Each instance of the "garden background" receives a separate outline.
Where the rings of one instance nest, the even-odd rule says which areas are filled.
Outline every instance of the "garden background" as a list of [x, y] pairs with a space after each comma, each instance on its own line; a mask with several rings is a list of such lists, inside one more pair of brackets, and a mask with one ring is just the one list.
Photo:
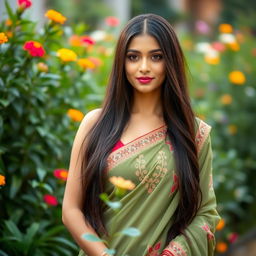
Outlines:
[[0, 256], [76, 255], [77, 247], [61, 222], [61, 207], [73, 139], [83, 117], [87, 112], [101, 105], [111, 67], [116, 38], [127, 17], [146, 12], [151, 12], [162, 15], [174, 25], [186, 56], [189, 69], [188, 73], [193, 107], [198, 116], [212, 126], [212, 132], [214, 184], [218, 202], [218, 210], [222, 218], [217, 228], [216, 237], [217, 242], [216, 255], [256, 255], [256, 249], [253, 245], [256, 238], [255, 174], [256, 170], [256, 131], [254, 127], [256, 106], [255, 96], [256, 52], [255, 26], [256, 5], [254, 1], [229, 0], [225, 1], [179, 1], [184, 4], [178, 6], [172, 1], [126, 1], [126, 15], [120, 15], [118, 7], [112, 10], [110, 1], [97, 0], [91, 1], [43, 1], [45, 10], [41, 10], [42, 18], [37, 22], [32, 19], [33, 0], [19, 0], [15, 7], [7, 1], [1, 3], [0, 46], [0, 245]]

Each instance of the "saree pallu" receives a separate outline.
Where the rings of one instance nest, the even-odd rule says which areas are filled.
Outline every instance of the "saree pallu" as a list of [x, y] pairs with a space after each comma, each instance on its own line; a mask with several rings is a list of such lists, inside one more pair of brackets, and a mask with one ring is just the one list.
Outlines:
[[[120, 176], [131, 181], [136, 184], [135, 189], [131, 191], [121, 199], [122, 207], [118, 214], [109, 208], [105, 211], [104, 216], [107, 229], [111, 235], [128, 227], [135, 227], [140, 230], [141, 234], [139, 237], [117, 236], [110, 241], [110, 248], [116, 248], [116, 256], [158, 256], [162, 255], [187, 256], [209, 256], [214, 255], [215, 240], [214, 236], [215, 228], [219, 220], [219, 216], [216, 210], [216, 202], [212, 180], [212, 155], [210, 135], [209, 135], [211, 127], [204, 122], [197, 118], [196, 121], [196, 141], [199, 153], [200, 181], [200, 185], [202, 193], [202, 203], [196, 216], [185, 231], [190, 241], [189, 243], [183, 235], [179, 235], [166, 246], [165, 244], [167, 233], [173, 222], [173, 216], [179, 202], [178, 179], [175, 170], [175, 166], [173, 152], [173, 148], [167, 134], [167, 126], [165, 125], [146, 134], [126, 144], [119, 141], [111, 153], [108, 158], [108, 176]], [[106, 191], [112, 199], [114, 196], [114, 186], [108, 182]], [[84, 252], [81, 250], [78, 256], [85, 256]]]

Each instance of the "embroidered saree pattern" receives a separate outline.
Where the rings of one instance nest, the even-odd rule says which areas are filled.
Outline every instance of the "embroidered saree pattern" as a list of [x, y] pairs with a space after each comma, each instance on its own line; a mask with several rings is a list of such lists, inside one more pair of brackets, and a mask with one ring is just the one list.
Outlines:
[[[121, 200], [122, 207], [118, 213], [109, 208], [105, 209], [104, 216], [106, 227], [110, 234], [116, 233], [128, 227], [135, 227], [140, 230], [141, 236], [135, 238], [126, 236], [126, 237], [117, 236], [112, 239], [109, 246], [116, 249], [116, 256], [207, 256], [214, 256], [215, 241], [214, 236], [215, 227], [219, 220], [219, 216], [216, 210], [216, 203], [214, 191], [212, 185], [212, 170], [211, 166], [212, 156], [210, 136], [209, 134], [211, 127], [199, 119], [196, 119], [196, 142], [198, 149], [200, 173], [200, 187], [203, 195], [202, 199], [202, 203], [197, 215], [185, 231], [191, 242], [190, 244], [182, 234], [175, 237], [165, 248], [167, 233], [173, 222], [173, 217], [179, 202], [178, 177], [175, 171], [175, 166], [173, 154], [173, 148], [167, 133], [167, 126], [163, 126], [136, 139], [129, 143], [115, 148], [108, 157], [108, 177], [115, 176], [121, 176], [126, 179], [133, 181], [136, 185], [135, 189], [126, 194]], [[111, 201], [114, 197], [114, 188], [112, 184], [108, 182], [106, 184], [106, 191]], [[87, 255], [81, 250], [79, 256]], [[107, 236], [102, 238], [108, 240]]]

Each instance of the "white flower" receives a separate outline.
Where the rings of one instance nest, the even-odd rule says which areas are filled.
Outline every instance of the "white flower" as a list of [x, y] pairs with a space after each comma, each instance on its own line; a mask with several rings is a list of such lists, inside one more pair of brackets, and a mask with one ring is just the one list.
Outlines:
[[229, 34], [226, 33], [222, 34], [219, 36], [219, 40], [222, 42], [228, 44], [237, 42], [236, 41], [236, 39], [234, 35], [233, 34]]
[[89, 35], [96, 41], [100, 41], [105, 39], [107, 34], [106, 33], [105, 31], [101, 30], [97, 30], [93, 32]]
[[197, 43], [195, 48], [196, 50], [197, 51], [201, 53], [205, 53], [212, 49], [211, 45], [209, 44], [211, 43], [204, 42], [200, 42], [202, 43]]

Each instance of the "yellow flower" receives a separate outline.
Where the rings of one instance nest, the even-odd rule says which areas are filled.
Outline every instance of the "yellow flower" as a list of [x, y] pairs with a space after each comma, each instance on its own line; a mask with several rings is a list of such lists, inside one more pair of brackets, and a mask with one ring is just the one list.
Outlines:
[[0, 176], [0, 186], [5, 185], [5, 176], [1, 175]]
[[229, 78], [230, 82], [238, 85], [243, 85], [245, 83], [246, 79], [244, 74], [240, 71], [234, 70], [236, 71], [232, 71], [229, 75]]
[[52, 10], [48, 10], [45, 14], [45, 16], [54, 22], [62, 24], [66, 21], [66, 17], [64, 16], [60, 13], [56, 11], [51, 9]]
[[206, 63], [213, 65], [215, 65], [219, 64], [220, 60], [219, 56], [214, 56], [216, 57], [207, 56], [207, 54], [204, 58]]
[[219, 31], [222, 33], [232, 33], [233, 29], [233, 27], [229, 24], [220, 24], [219, 27]]
[[45, 63], [41, 62], [40, 61], [37, 65], [37, 69], [42, 72], [48, 72], [48, 67]]
[[232, 43], [230, 43], [228, 44], [229, 48], [234, 51], [239, 51], [240, 50], [240, 46], [236, 41]]
[[237, 132], [237, 126], [235, 125], [229, 125], [228, 128], [229, 133], [232, 135], [236, 134]]
[[224, 242], [218, 242], [216, 245], [216, 251], [222, 253], [223, 253], [227, 251], [227, 244]]
[[0, 35], [0, 44], [6, 43], [8, 40], [8, 39], [5, 33], [1, 32]]
[[85, 58], [82, 58], [77, 61], [78, 65], [84, 69], [90, 68], [88, 69], [93, 69], [97, 66], [90, 60]]
[[132, 181], [128, 180], [123, 179], [125, 178], [113, 176], [109, 179], [110, 181], [115, 187], [126, 190], [133, 190], [135, 188], [135, 184]]
[[224, 228], [225, 224], [225, 223], [224, 219], [220, 219], [220, 220], [217, 226], [216, 225], [216, 230], [220, 231], [221, 230]]
[[227, 105], [231, 104], [233, 99], [232, 100], [232, 96], [228, 94], [224, 94], [220, 99], [221, 103], [225, 105]]
[[78, 122], [82, 121], [82, 120], [84, 116], [84, 114], [80, 111], [76, 109], [69, 109], [67, 113], [68, 116], [74, 121]]
[[63, 48], [59, 49], [57, 52], [57, 56], [64, 62], [76, 61], [77, 57], [76, 53], [73, 51], [69, 49]]

